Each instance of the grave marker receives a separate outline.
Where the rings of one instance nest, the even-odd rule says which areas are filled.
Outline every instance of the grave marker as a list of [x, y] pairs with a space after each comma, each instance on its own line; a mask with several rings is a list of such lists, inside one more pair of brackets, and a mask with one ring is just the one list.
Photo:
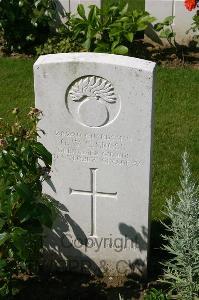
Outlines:
[[[175, 17], [174, 20], [172, 27], [174, 31], [176, 34], [176, 41], [183, 44], [187, 44], [192, 38], [193, 37], [193, 33], [186, 34], [187, 30], [190, 29], [191, 25], [193, 22], [192, 17], [195, 15], [197, 8], [195, 9], [191, 12], [186, 9], [184, 4], [184, 0], [145, 0], [145, 10], [147, 11], [158, 20], [153, 23], [162, 22], [166, 17], [171, 16]], [[150, 27], [146, 32], [147, 34], [152, 40], [157, 41], [154, 37], [154, 32]], [[166, 39], [162, 39], [162, 43], [167, 43]]]
[[36, 107], [43, 111], [43, 117], [39, 124], [46, 134], [41, 136], [40, 140], [49, 150], [53, 155], [53, 162], [51, 178], [43, 187], [44, 192], [48, 194], [56, 200], [61, 213], [56, 222], [53, 231], [49, 232], [46, 241], [46, 259], [58, 268], [81, 272], [102, 273], [116, 275], [125, 275], [132, 272], [138, 272], [142, 274], [146, 271], [148, 244], [151, 170], [152, 134], [153, 121], [152, 114], [153, 109], [154, 77], [155, 63], [134, 58], [106, 54], [84, 53], [48, 55], [40, 57], [34, 65], [35, 81]]

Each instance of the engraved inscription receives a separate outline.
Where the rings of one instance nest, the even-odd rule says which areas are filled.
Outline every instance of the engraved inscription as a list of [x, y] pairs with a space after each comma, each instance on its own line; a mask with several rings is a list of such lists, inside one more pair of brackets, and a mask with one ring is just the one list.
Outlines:
[[99, 197], [117, 199], [117, 192], [115, 193], [111, 193], [97, 192], [97, 173], [98, 169], [94, 168], [92, 168], [90, 169], [91, 175], [91, 191], [77, 190], [71, 189], [70, 187], [70, 192], [69, 190], [70, 195], [83, 195], [90, 196], [91, 198], [91, 237], [97, 237], [97, 227], [96, 220], [97, 208], [96, 206], [97, 202], [97, 198]]
[[116, 96], [115, 90], [112, 84], [107, 80], [101, 77], [95, 76], [86, 76], [78, 79], [70, 85], [67, 91], [66, 96], [66, 104], [68, 110], [76, 121], [82, 125], [92, 128], [97, 128], [105, 126], [112, 123], [116, 119], [119, 114], [120, 110], [120, 100], [118, 96]]
[[133, 147], [133, 142], [132, 137], [107, 134], [89, 133], [85, 133], [77, 131], [73, 131], [69, 129], [62, 131], [55, 131], [56, 152], [52, 154], [55, 162], [58, 158], [59, 159], [67, 160], [72, 162], [87, 163], [101, 163], [105, 165], [117, 166], [122, 167], [130, 167], [139, 166], [143, 164], [138, 157], [134, 157], [132, 153], [128, 150], [130, 145], [131, 150]]

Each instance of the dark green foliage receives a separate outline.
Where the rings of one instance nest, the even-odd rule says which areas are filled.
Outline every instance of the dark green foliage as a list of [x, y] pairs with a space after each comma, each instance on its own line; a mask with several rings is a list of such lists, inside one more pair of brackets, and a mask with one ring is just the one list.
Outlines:
[[165, 269], [163, 281], [170, 284], [172, 297], [175, 299], [194, 300], [199, 298], [199, 208], [199, 187], [192, 179], [191, 173], [188, 162], [188, 156], [186, 151], [183, 156], [183, 161], [182, 176], [180, 181], [181, 185], [181, 189], [177, 194], [177, 199], [170, 198], [167, 202], [167, 210], [166, 215], [171, 221], [171, 225], [164, 225], [169, 233], [163, 237], [166, 242], [164, 249], [171, 255], [171, 259], [164, 263]]
[[148, 291], [147, 292], [144, 296], [144, 300], [169, 300], [169, 298], [164, 294], [162, 290], [158, 290], [154, 288], [153, 288]]
[[68, 33], [68, 28], [62, 25], [58, 28], [56, 33], [51, 37], [49, 37], [45, 44], [36, 47], [36, 54], [38, 55], [53, 54], [60, 53], [77, 52], [81, 51], [83, 48], [83, 47], [70, 37], [70, 33]]
[[0, 28], [3, 32], [3, 37], [5, 41], [5, 46], [8, 51], [27, 52], [34, 53], [34, 46], [43, 43], [47, 38], [49, 34], [51, 25], [55, 23], [55, 10], [53, 0], [0, 0]]
[[81, 44], [84, 49], [88, 51], [113, 53], [125, 55], [127, 54], [137, 32], [145, 30], [150, 22], [156, 20], [146, 12], [140, 12], [136, 11], [128, 12], [128, 4], [124, 5], [120, 0], [117, 6], [109, 6], [104, 9], [101, 9], [94, 5], [91, 5], [87, 16], [84, 6], [80, 4], [77, 9], [78, 17], [74, 16], [71, 16], [66, 24], [68, 30], [67, 34], [75, 41]]
[[36, 140], [37, 135], [36, 124], [40, 114], [39, 110], [32, 108], [28, 116], [29, 123], [26, 127], [22, 126], [18, 118], [18, 109], [13, 110], [13, 114], [17, 116], [14, 125], [10, 126], [1, 119], [0, 124], [0, 279], [0, 296], [13, 294], [16, 278], [16, 276], [22, 272], [36, 272], [39, 266], [40, 251], [42, 247], [44, 225], [50, 228], [52, 225], [54, 212], [52, 203], [48, 199], [48, 197], [42, 194], [42, 181], [46, 179], [50, 170], [52, 159], [51, 155], [43, 145]]

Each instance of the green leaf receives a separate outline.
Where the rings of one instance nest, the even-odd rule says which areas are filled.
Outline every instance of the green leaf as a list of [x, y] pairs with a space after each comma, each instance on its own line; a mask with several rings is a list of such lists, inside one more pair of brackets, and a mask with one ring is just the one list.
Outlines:
[[104, 42], [100, 42], [96, 45], [98, 46], [94, 49], [94, 52], [103, 53], [108, 53], [110, 50], [110, 44]]
[[128, 3], [127, 3], [124, 7], [120, 13], [122, 16], [126, 15], [128, 11], [129, 6]]
[[147, 29], [148, 25], [149, 24], [144, 23], [141, 23], [141, 22], [137, 24], [138, 28], [137, 26], [137, 31], [143, 31]]
[[89, 6], [91, 7], [88, 17], [88, 20], [89, 24], [93, 24], [93, 23], [96, 19], [97, 9], [96, 11], [96, 6], [94, 5]]
[[44, 161], [46, 165], [51, 165], [52, 163], [52, 155], [41, 143], [37, 142], [34, 145], [35, 152], [38, 154], [39, 158], [40, 158]]
[[80, 16], [85, 20], [86, 20], [85, 10], [83, 5], [81, 4], [80, 3], [77, 7], [77, 11]]
[[1, 272], [3, 268], [4, 269], [6, 267], [7, 263], [8, 262], [4, 259], [0, 259], [0, 270]]
[[33, 193], [30, 187], [30, 185], [23, 183], [19, 183], [16, 187], [16, 191], [20, 197], [24, 200], [29, 202], [33, 200]]
[[168, 38], [166, 39], [173, 37], [173, 32], [168, 28], [167, 28], [161, 32], [160, 35], [161, 38]]
[[4, 297], [9, 294], [9, 290], [8, 285], [7, 283], [4, 283], [4, 285], [0, 287], [0, 296]]
[[164, 24], [160, 23], [156, 23], [155, 25], [154, 23], [154, 30], [158, 32], [162, 30], [164, 28]]
[[9, 238], [9, 234], [6, 232], [4, 232], [0, 234], [0, 246], [2, 246]]
[[23, 237], [26, 236], [27, 232], [28, 231], [20, 227], [14, 227], [12, 230], [12, 231], [11, 235], [14, 242], [16, 242]]
[[125, 35], [126, 39], [130, 42], [132, 42], [134, 38], [134, 34], [130, 32], [126, 34]]
[[28, 254], [28, 250], [26, 246], [28, 239], [27, 234], [28, 232], [22, 228], [20, 227], [14, 227], [11, 234], [10, 234], [14, 245], [18, 251], [18, 253], [21, 259], [26, 259]]
[[21, 223], [25, 222], [31, 218], [32, 206], [31, 201], [25, 201], [18, 210], [16, 214], [16, 217], [19, 219]]
[[6, 222], [5, 223], [5, 219], [4, 221], [1, 217], [0, 220], [0, 229], [1, 231]]
[[86, 38], [91, 40], [93, 36], [93, 31], [91, 26], [89, 24], [88, 28]]
[[117, 45], [118, 47], [119, 41], [117, 40], [113, 42], [111, 46], [111, 50], [113, 51], [116, 47]]
[[40, 223], [50, 228], [52, 227], [53, 219], [52, 213], [49, 207], [48, 207], [43, 203], [38, 203], [35, 207], [35, 208], [31, 215], [32, 215], [32, 217], [40, 221]]
[[122, 24], [121, 26], [115, 27], [110, 28], [110, 32], [109, 33], [110, 37], [114, 37], [120, 35], [120, 34], [122, 31]]
[[121, 22], [128, 22], [129, 21], [129, 17], [126, 16], [121, 18], [118, 20]]
[[11, 218], [10, 217], [12, 213], [12, 203], [10, 194], [6, 193], [6, 191], [1, 191], [0, 196], [1, 199], [0, 204], [0, 209], [1, 213], [3, 213], [7, 218]]
[[115, 11], [119, 8], [116, 6], [111, 6], [109, 9], [111, 12]]
[[175, 16], [170, 16], [166, 17], [163, 21], [164, 24], [168, 26], [172, 24], [175, 18]]
[[114, 47], [113, 53], [115, 54], [124, 55], [128, 54], [128, 48], [126, 46], [120, 45], [118, 46], [115, 48]]
[[91, 43], [91, 39], [89, 38], [87, 38], [87, 39], [82, 45], [85, 49], [90, 50]]
[[156, 18], [149, 15], [145, 15], [145, 16], [140, 17], [139, 22], [144, 23], [148, 25], [150, 23], [154, 23], [152, 22], [156, 21]]

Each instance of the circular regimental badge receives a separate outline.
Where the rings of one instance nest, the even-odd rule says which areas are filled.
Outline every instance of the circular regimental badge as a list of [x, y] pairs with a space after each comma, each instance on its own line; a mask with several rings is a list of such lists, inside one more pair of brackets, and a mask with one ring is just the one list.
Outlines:
[[71, 84], [67, 90], [66, 97], [66, 105], [68, 110], [75, 120], [79, 123], [84, 126], [96, 128], [106, 126], [110, 124], [115, 121], [119, 114], [121, 106], [121, 102], [119, 98], [116, 94], [113, 85], [107, 80], [101, 77], [95, 76], [86, 76], [77, 79]]

